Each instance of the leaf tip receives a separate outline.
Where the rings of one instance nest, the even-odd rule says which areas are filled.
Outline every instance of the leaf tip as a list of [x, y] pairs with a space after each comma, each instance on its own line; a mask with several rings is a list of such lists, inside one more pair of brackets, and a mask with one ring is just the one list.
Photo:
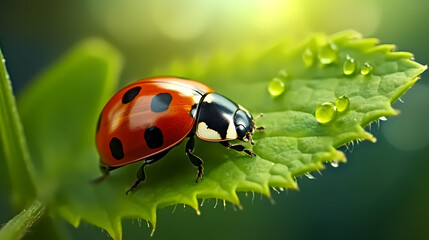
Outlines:
[[155, 233], [156, 227], [154, 224], [151, 232], [150, 235], [150, 237], [153, 237], [154, 233]]
[[374, 143], [378, 140], [370, 133], [365, 131], [363, 137], [361, 139], [357, 139], [358, 142], [362, 140], [367, 140], [372, 142], [373, 143]]

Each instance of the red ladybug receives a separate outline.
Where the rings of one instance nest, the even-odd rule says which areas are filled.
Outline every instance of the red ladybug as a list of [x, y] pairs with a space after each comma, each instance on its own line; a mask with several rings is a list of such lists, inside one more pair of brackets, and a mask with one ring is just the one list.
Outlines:
[[255, 154], [250, 150], [245, 149], [243, 145], [232, 145], [229, 141], [237, 139], [253, 144], [252, 135], [256, 129], [264, 129], [254, 127], [254, 120], [250, 113], [244, 108], [223, 96], [214, 92], [211, 88], [199, 82], [171, 77], [156, 77], [140, 80], [131, 84], [122, 89], [112, 97], [101, 112], [96, 129], [96, 144], [100, 159], [100, 165], [103, 175], [94, 181], [99, 182], [109, 175], [109, 171], [131, 163], [144, 160], [143, 164], [137, 173], [137, 180], [134, 184], [126, 193], [132, 192], [140, 182], [145, 179], [144, 167], [162, 158], [174, 147], [188, 137], [185, 151], [192, 164], [198, 168], [196, 183], [201, 178], [203, 173], [202, 160], [197, 156], [193, 154], [195, 144], [194, 135], [205, 141], [218, 142], [227, 147], [239, 151], [243, 151], [251, 156]]

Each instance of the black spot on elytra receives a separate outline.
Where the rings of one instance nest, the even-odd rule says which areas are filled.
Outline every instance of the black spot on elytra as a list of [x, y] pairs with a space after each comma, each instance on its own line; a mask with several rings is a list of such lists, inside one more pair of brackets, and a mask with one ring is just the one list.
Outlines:
[[163, 135], [160, 129], [154, 126], [149, 126], [151, 127], [146, 128], [144, 135], [145, 140], [148, 147], [154, 149], [152, 148], [157, 148], [162, 146], [163, 144]]
[[172, 98], [171, 94], [167, 93], [159, 93], [152, 98], [151, 105], [151, 109], [152, 111], [157, 113], [166, 111], [169, 107], [170, 104], [172, 100]]
[[96, 133], [98, 133], [100, 128], [101, 120], [101, 114], [100, 114], [98, 119], [96, 129]]
[[117, 160], [121, 160], [124, 156], [123, 148], [122, 143], [118, 138], [112, 138], [109, 144], [110, 150], [113, 157]]
[[123, 95], [122, 99], [122, 103], [125, 104], [126, 104], [132, 101], [137, 96], [141, 89], [141, 87], [135, 87], [129, 90]]

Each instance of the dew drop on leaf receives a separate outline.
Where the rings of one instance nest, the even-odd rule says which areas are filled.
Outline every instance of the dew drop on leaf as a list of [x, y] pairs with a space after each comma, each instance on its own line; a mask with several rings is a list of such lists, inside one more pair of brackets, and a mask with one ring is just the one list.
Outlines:
[[338, 161], [334, 160], [331, 162], [331, 166], [335, 168], [337, 168], [339, 166]]
[[337, 60], [337, 47], [332, 43], [328, 43], [320, 49], [318, 56], [320, 62], [325, 65], [330, 64]]
[[278, 75], [281, 77], [286, 78], [288, 75], [285, 69], [283, 69], [279, 71]]
[[379, 118], [379, 120], [384, 121], [386, 121], [388, 119], [384, 116], [383, 116]]
[[343, 65], [343, 71], [346, 76], [350, 75], [354, 73], [356, 69], [356, 63], [354, 58], [351, 58], [348, 54], [346, 58], [346, 59]]
[[285, 90], [285, 85], [284, 81], [280, 78], [279, 77], [275, 77], [269, 82], [268, 89], [268, 90], [271, 96], [276, 97], [282, 94]]
[[337, 112], [336, 107], [333, 103], [329, 102], [324, 102], [317, 107], [315, 113], [316, 120], [320, 123], [325, 124], [323, 123], [328, 123], [335, 118], [336, 112]]
[[369, 63], [364, 63], [364, 64], [361, 69], [361, 74], [365, 76], [369, 75], [372, 72], [373, 68]]
[[343, 112], [347, 110], [349, 108], [350, 102], [349, 98], [347, 96], [343, 95], [343, 96], [338, 97], [336, 101], [335, 100], [335, 105], [338, 112]]
[[311, 49], [309, 48], [307, 48], [304, 52], [302, 56], [302, 58], [306, 66], [309, 67], [313, 65], [314, 59], [314, 55]]

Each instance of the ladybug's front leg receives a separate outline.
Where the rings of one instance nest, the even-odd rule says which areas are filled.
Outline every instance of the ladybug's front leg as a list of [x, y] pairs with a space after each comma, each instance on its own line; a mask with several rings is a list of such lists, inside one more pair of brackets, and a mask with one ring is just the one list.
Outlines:
[[238, 144], [234, 144], [234, 145], [227, 141], [224, 141], [219, 143], [223, 144], [222, 145], [230, 149], [233, 149], [240, 152], [242, 151], [244, 152], [250, 156], [256, 156], [256, 155], [253, 151], [246, 149], [245, 150], [245, 146]]
[[193, 153], [195, 145], [195, 142], [194, 135], [191, 135], [189, 140], [187, 142], [185, 151], [192, 164], [198, 168], [198, 174], [196, 179], [196, 183], [198, 183], [198, 179], [202, 179], [203, 169], [202, 165], [203, 163], [202, 159], [195, 155]]

